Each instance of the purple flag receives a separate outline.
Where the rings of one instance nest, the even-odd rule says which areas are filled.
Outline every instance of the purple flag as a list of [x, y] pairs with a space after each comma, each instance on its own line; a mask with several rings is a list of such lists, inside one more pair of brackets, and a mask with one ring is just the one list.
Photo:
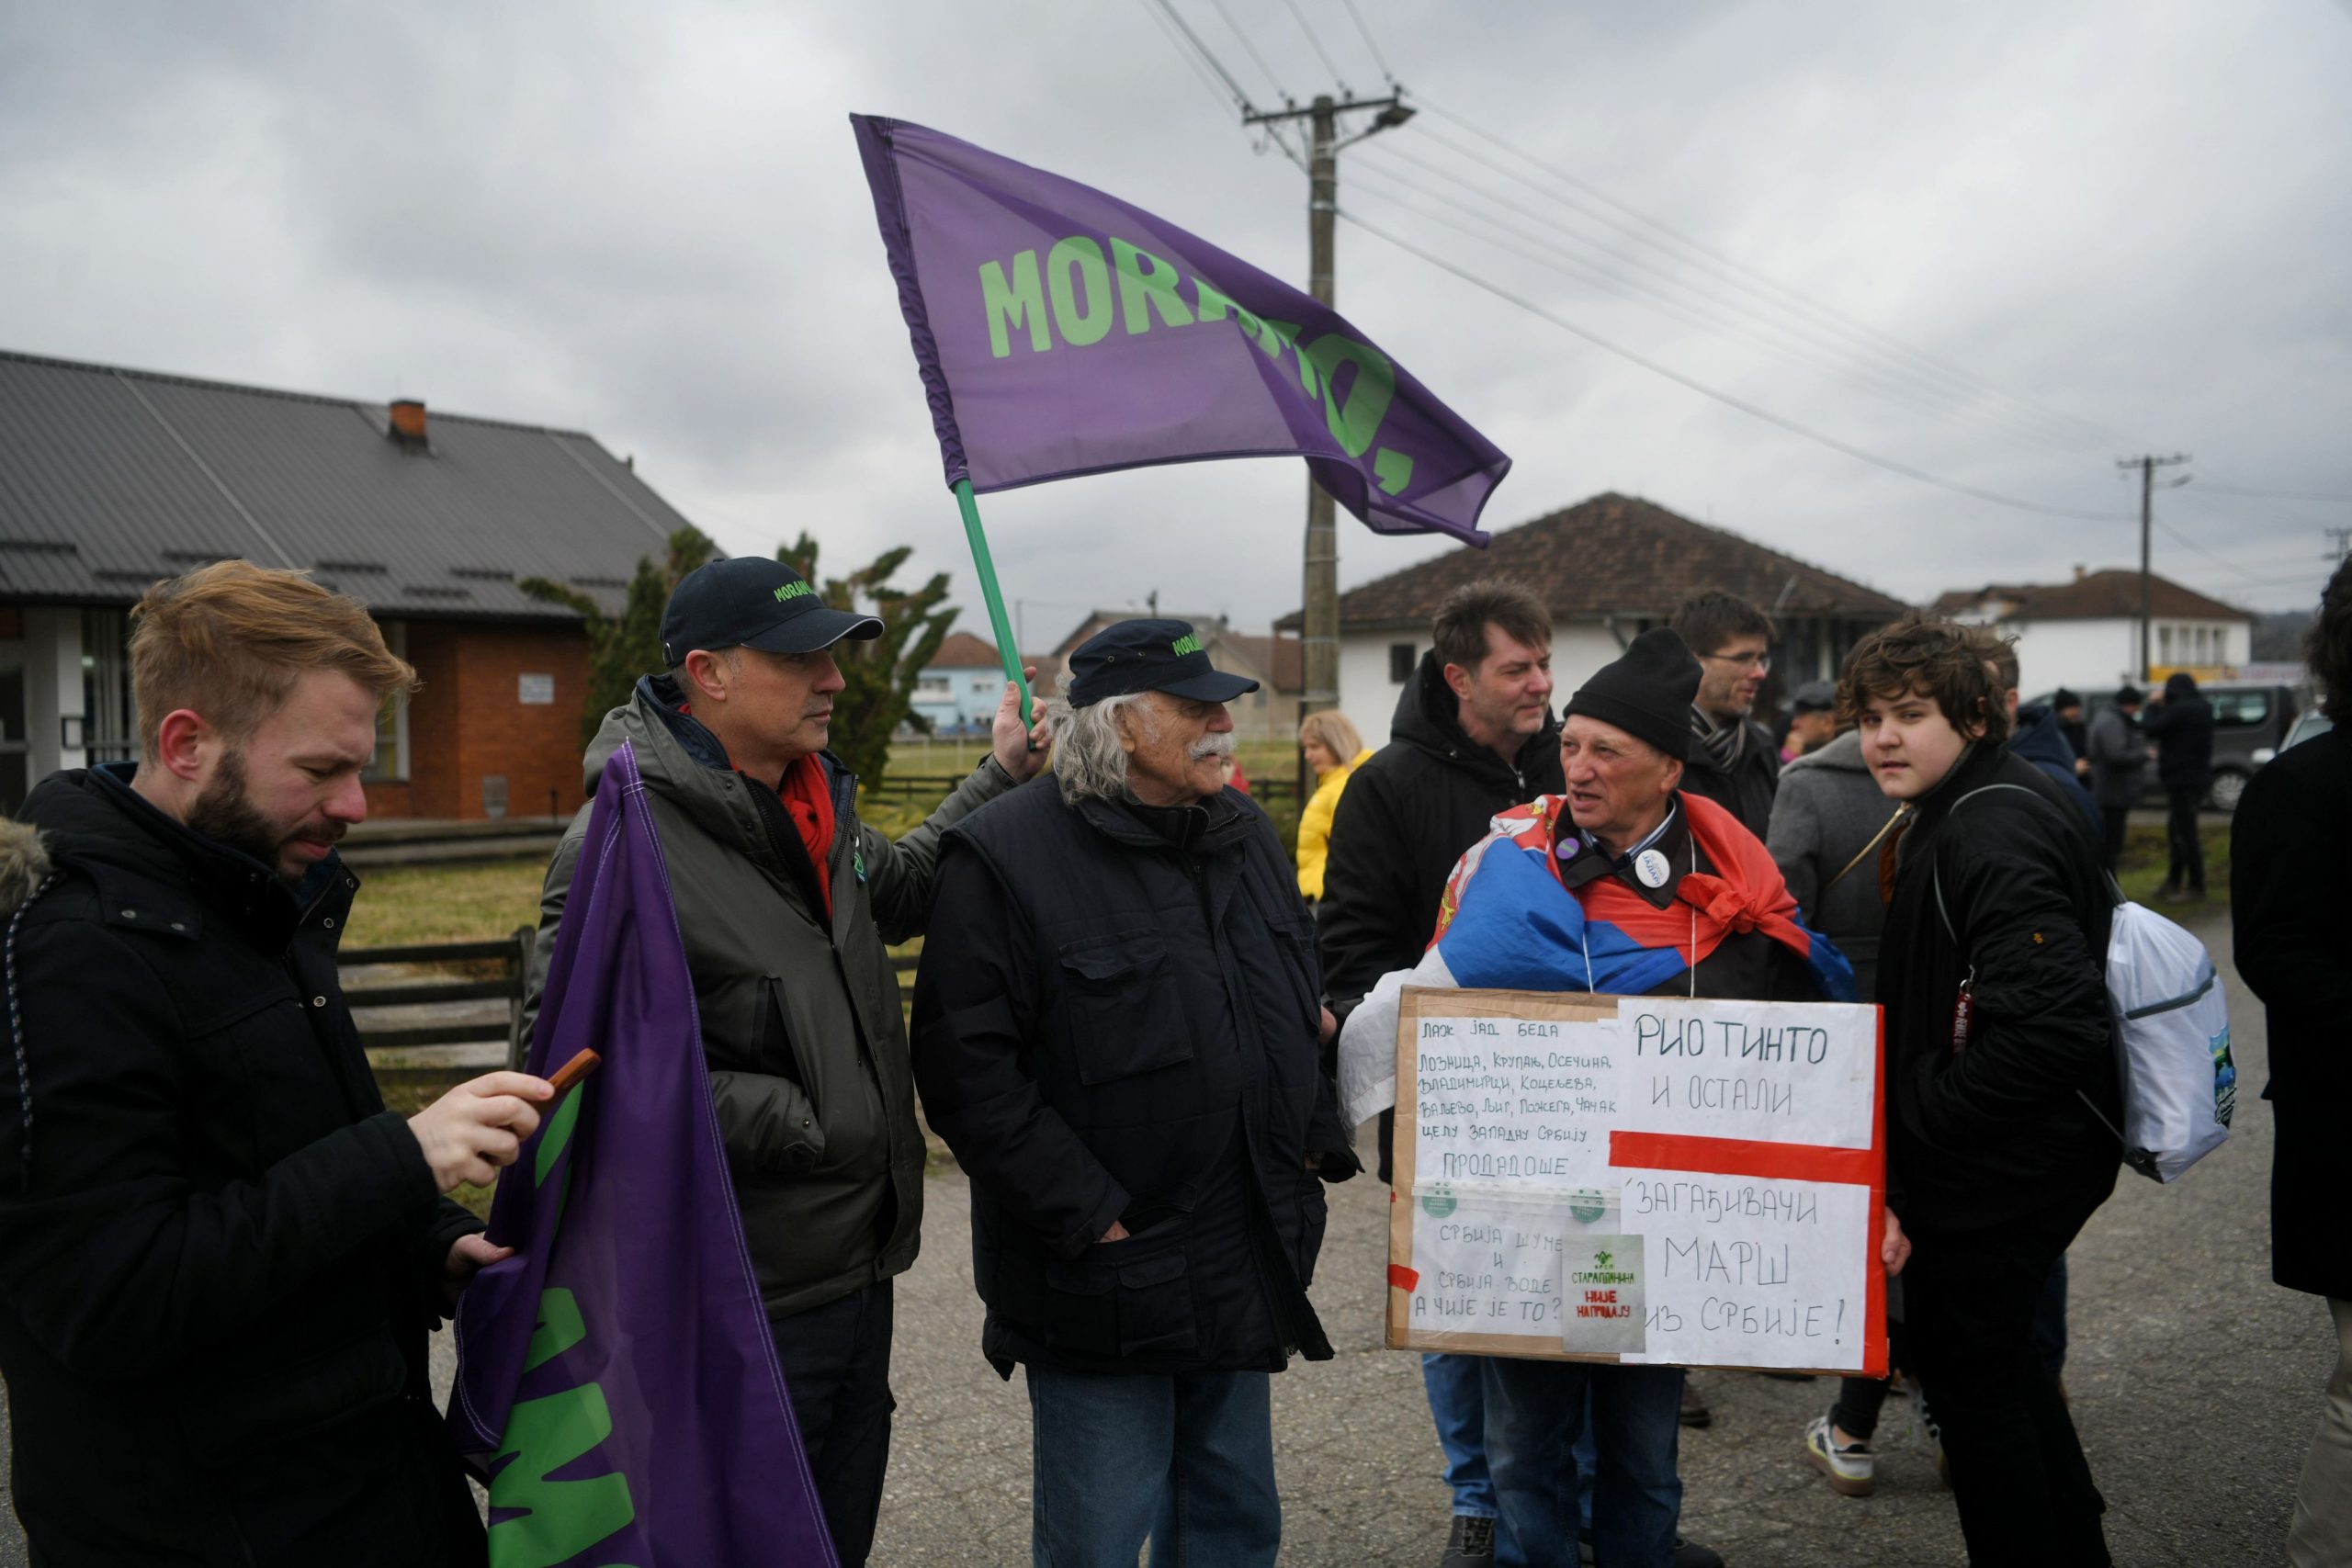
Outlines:
[[977, 492], [1150, 464], [1249, 456], [1299, 455], [1337, 502], [1377, 532], [1444, 532], [1484, 546], [1476, 520], [1510, 460], [1336, 311], [1179, 228], [1103, 193], [904, 120], [851, 116], [951, 484], [968, 478]]
[[474, 1280], [457, 1315], [459, 1369], [447, 1419], [461, 1449], [488, 1482], [492, 1568], [622, 1563], [705, 1568], [835, 1564], [746, 1248], [709, 1094], [693, 993], [662, 854], [631, 748], [624, 744], [605, 766], [550, 964], [528, 1069], [544, 1077], [584, 1046], [601, 1054], [603, 1066], [571, 1092], [497, 1184], [490, 1234], [518, 1250]]

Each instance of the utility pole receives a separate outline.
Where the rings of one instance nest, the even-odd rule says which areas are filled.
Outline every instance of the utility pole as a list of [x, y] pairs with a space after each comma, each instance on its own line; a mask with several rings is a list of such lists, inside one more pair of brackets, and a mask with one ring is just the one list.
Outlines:
[[[1334, 305], [1334, 248], [1337, 188], [1337, 152], [1345, 145], [1405, 123], [1416, 112], [1396, 95], [1376, 99], [1334, 98], [1329, 94], [1317, 96], [1308, 107], [1265, 112], [1244, 111], [1245, 125], [1268, 124], [1304, 118], [1310, 122], [1310, 295], [1327, 309]], [[1338, 706], [1339, 642], [1335, 502], [1309, 474], [1303, 564], [1303, 715]], [[1338, 136], [1338, 118], [1340, 114], [1367, 109], [1379, 111], [1368, 129], [1342, 141]]]
[[[2156, 468], [2181, 465], [2191, 460], [2188, 454], [2177, 454], [2167, 457], [2147, 456], [2116, 460], [2119, 469], [2140, 468], [2143, 480], [2141, 524], [2140, 603], [2139, 627], [2139, 678], [2143, 686], [2152, 681], [2151, 633], [2152, 609], [2151, 536], [2152, 532], [2154, 474]], [[2186, 483], [2186, 477], [2173, 484]]]

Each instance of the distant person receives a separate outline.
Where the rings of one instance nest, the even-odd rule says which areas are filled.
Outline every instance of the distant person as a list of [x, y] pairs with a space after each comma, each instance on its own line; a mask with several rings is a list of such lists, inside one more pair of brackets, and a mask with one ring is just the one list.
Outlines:
[[2143, 695], [2137, 687], [2128, 684], [2118, 689], [2111, 705], [2101, 708], [2089, 724], [2086, 758], [2091, 769], [2091, 788], [2101, 816], [2103, 853], [2109, 872], [2116, 872], [2126, 841], [2129, 814], [2143, 794], [2143, 774], [2148, 762], [2148, 745], [2137, 724]]
[[2080, 780], [2079, 757], [2066, 739], [2055, 706], [2019, 705], [2020, 669], [2013, 640], [1986, 630], [1979, 634], [1988, 652], [2012, 726], [2008, 747], [2013, 753], [2036, 765], [2081, 813], [2095, 837], [2101, 829], [2101, 818], [2096, 802]]
[[1792, 719], [1781, 753], [1783, 765], [1826, 745], [1837, 734], [1835, 686], [1829, 682], [1815, 681], [1801, 684], [1791, 698]]
[[1116, 622], [1080, 646], [1059, 703], [1052, 774], [971, 813], [944, 835], [914, 1005], [914, 1066], [925, 1112], [970, 1179], [975, 1286], [987, 1305], [980, 1348], [1001, 1376], [1022, 1365], [1033, 1416], [1033, 1559], [1039, 1568], [1133, 1568], [1148, 1539], [1152, 1562], [1246, 1568], [1274, 1563], [1281, 1536], [1269, 1385], [1295, 1352], [1322, 1361], [1333, 1353], [1306, 1293], [1326, 1225], [1322, 1185], [1360, 1170], [1321, 1060], [1331, 1016], [1315, 1003], [1321, 978], [1293, 866], [1261, 810], [1220, 784], [1218, 757], [1233, 744], [1226, 703], [1258, 682], [1213, 669], [1182, 621]]
[[2208, 894], [2199, 818], [2199, 808], [2211, 785], [2214, 720], [2211, 704], [2199, 693], [2194, 678], [2185, 671], [2174, 672], [2141, 723], [2143, 734], [2156, 742], [2158, 778], [2168, 802], [2167, 830], [2170, 857], [2166, 883], [2158, 897], [2166, 902], [2202, 901]]
[[2036, 1352], [2031, 1325], [2055, 1261], [2114, 1188], [2121, 1150], [2106, 1127], [2121, 1117], [2121, 1099], [2103, 967], [2113, 908], [2093, 838], [2049, 775], [2006, 749], [2007, 709], [1976, 630], [1916, 613], [1866, 637], [1851, 655], [1840, 684], [1841, 709], [1859, 721], [1863, 754], [1886, 797], [1914, 809], [1879, 856], [1890, 895], [1877, 982], [1884, 1017], [1889, 1202], [1915, 1247], [1905, 1281], [1906, 1355], [1939, 1422], [1970, 1560], [1983, 1568], [2105, 1568], [2100, 1498], [2059, 1387]]
[[1374, 754], [1363, 746], [1359, 732], [1345, 715], [1333, 708], [1311, 714], [1302, 720], [1298, 735], [1304, 759], [1317, 784], [1301, 814], [1295, 850], [1300, 893], [1313, 903], [1323, 898], [1329, 838], [1338, 802], [1355, 769]]
[[1224, 785], [1234, 789], [1244, 796], [1250, 793], [1246, 774], [1237, 754], [1228, 754], [1220, 759], [1220, 773]]
[[1721, 805], [1759, 840], [1767, 829], [1781, 762], [1780, 753], [1768, 730], [1752, 717], [1760, 687], [1771, 670], [1770, 642], [1775, 631], [1770, 617], [1743, 600], [1724, 592], [1708, 591], [1683, 603], [1668, 623], [1701, 661], [1702, 680], [1692, 706], [1692, 727], [1700, 740], [1689, 761], [1682, 789]]
[[2324, 1297], [2336, 1331], [2338, 1357], [2303, 1464], [2286, 1553], [2291, 1568], [2352, 1563], [2352, 1245], [2343, 1221], [2352, 1185], [2343, 1143], [2352, 1118], [2352, 1051], [2346, 1043], [2346, 1020], [2352, 1017], [2352, 908], [2343, 892], [2352, 882], [2352, 562], [2335, 569], [2306, 640], [2306, 657], [2335, 728], [2284, 751], [2252, 777], [2233, 819], [2231, 874], [2234, 957], [2242, 978], [2267, 1004], [2270, 1079], [2263, 1093], [2275, 1116], [2272, 1210], [2273, 1277], [2278, 1285]]
[[2084, 716], [2084, 700], [2079, 694], [2062, 686], [2053, 694], [2048, 705], [2076, 760], [2077, 776], [2088, 775], [2087, 729]]
[[368, 813], [362, 787], [384, 699], [416, 683], [365, 608], [301, 575], [231, 559], [153, 586], [130, 614], [139, 760], [56, 773], [39, 785], [5, 835], [7, 1011], [15, 1031], [15, 1070], [0, 1074], [0, 1352], [12, 1423], [13, 1500], [36, 1564], [236, 1564], [257, 1568], [367, 1563], [474, 1568], [485, 1562], [485, 1536], [455, 1447], [431, 1402], [427, 1337], [479, 1269], [507, 1256], [448, 1195], [461, 1181], [489, 1185], [534, 1131], [550, 1086], [520, 1072], [474, 1077], [408, 1118], [384, 1108], [339, 984], [336, 953], [359, 886], [334, 846]]
[[[1552, 624], [1541, 598], [1513, 582], [1487, 579], [1454, 591], [1441, 604], [1431, 627], [1432, 644], [1400, 693], [1388, 744], [1357, 767], [1333, 814], [1319, 930], [1327, 993], [1342, 1017], [1388, 973], [1419, 963], [1433, 933], [1445, 883], [1460, 855], [1485, 836], [1496, 813], [1563, 788], [1557, 727], [1550, 712]], [[1445, 1460], [1453, 1515], [1444, 1568], [1517, 1568], [1528, 1560], [1496, 1536], [1497, 1506], [1487, 1461], [1481, 1361], [1474, 1357], [1424, 1355], [1425, 1388]], [[1379, 1179], [1391, 1182], [1393, 1110], [1379, 1118]]]

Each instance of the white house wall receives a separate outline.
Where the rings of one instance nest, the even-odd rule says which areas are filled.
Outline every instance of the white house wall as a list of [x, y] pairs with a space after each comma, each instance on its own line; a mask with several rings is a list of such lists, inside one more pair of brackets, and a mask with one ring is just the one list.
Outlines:
[[[2001, 623], [1999, 629], [2016, 638], [2022, 693], [2030, 697], [2063, 685], [2087, 696], [2109, 693], [2127, 681], [2136, 683], [2139, 677], [2138, 622], [2130, 616], [2092, 619]], [[2250, 660], [2251, 626], [2244, 621], [2158, 619], [2152, 627], [2151, 660], [2157, 665], [2238, 666]], [[2221, 655], [2198, 660], [2181, 650], [2190, 646], [2188, 633], [2199, 626], [2220, 638]], [[2171, 628], [2175, 655], [2166, 660], [2162, 633]]]
[[[1392, 644], [1409, 644], [1414, 666], [1430, 646], [1426, 627], [1405, 631], [1348, 634], [1341, 638], [1340, 664], [1340, 707], [1361, 732], [1365, 744], [1375, 749], [1386, 743], [1401, 685], [1390, 680]], [[1553, 649], [1555, 710], [1583, 681], [1623, 651], [1612, 634], [1595, 623], [1574, 623], [1556, 630]]]

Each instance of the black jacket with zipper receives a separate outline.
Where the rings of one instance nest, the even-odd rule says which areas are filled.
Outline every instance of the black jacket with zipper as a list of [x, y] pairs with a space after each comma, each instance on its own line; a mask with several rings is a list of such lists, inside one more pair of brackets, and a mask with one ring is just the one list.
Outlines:
[[1487, 833], [1494, 815], [1544, 795], [1564, 792], [1558, 726], [1548, 715], [1543, 729], [1524, 741], [1511, 762], [1467, 738], [1458, 719], [1458, 701], [1446, 683], [1433, 649], [1426, 653], [1396, 707], [1389, 743], [1355, 770], [1335, 812], [1327, 858], [1319, 934], [1326, 992], [1342, 1019], [1385, 974], [1418, 964], [1430, 941], [1445, 881], [1461, 855]]
[[450, 1246], [481, 1224], [438, 1193], [417, 1138], [380, 1100], [337, 984], [334, 952], [358, 882], [332, 856], [295, 892], [254, 860], [187, 829], [130, 790], [127, 764], [54, 774], [31, 794], [8, 847], [0, 910], [10, 915], [7, 984], [20, 1049], [15, 1073], [0, 1072], [0, 1363], [10, 1394], [15, 1504], [39, 1564], [479, 1563], [484, 1539], [455, 1454], [430, 1404], [426, 1334], [438, 1319], [437, 1278]]
[[1742, 719], [1740, 750], [1727, 766], [1717, 761], [1696, 735], [1691, 738], [1681, 788], [1723, 807], [1760, 840], [1767, 836], [1781, 767], [1778, 748], [1769, 730], [1753, 719]]
[[[1101, 1373], [1281, 1370], [1291, 1349], [1326, 1359], [1331, 1349], [1306, 1294], [1326, 1224], [1321, 1179], [1344, 1179], [1357, 1170], [1317, 1050], [1319, 983], [1311, 926], [1290, 861], [1261, 810], [1231, 789], [1194, 807], [1157, 810], [1095, 799], [1068, 805], [1049, 774], [978, 810], [945, 833], [914, 1004], [914, 1070], [926, 1114], [971, 1179], [975, 1285], [988, 1306], [982, 1348], [1001, 1372], [1016, 1362]], [[1098, 1244], [1115, 1220], [1129, 1237]]]
[[[1977, 1229], [2110, 1191], [2121, 1159], [2119, 1139], [2098, 1118], [2120, 1125], [2120, 1096], [2104, 969], [2114, 906], [2098, 853], [2079, 812], [2036, 766], [1999, 748], [1978, 744], [1923, 798], [1899, 845], [1898, 869], [1882, 937], [1879, 998], [1886, 1011], [1890, 1202], [1905, 1224], [1942, 1230]], [[1953, 1049], [1954, 1011], [1963, 981], [1970, 982], [1973, 1013], [1965, 1050]]]

